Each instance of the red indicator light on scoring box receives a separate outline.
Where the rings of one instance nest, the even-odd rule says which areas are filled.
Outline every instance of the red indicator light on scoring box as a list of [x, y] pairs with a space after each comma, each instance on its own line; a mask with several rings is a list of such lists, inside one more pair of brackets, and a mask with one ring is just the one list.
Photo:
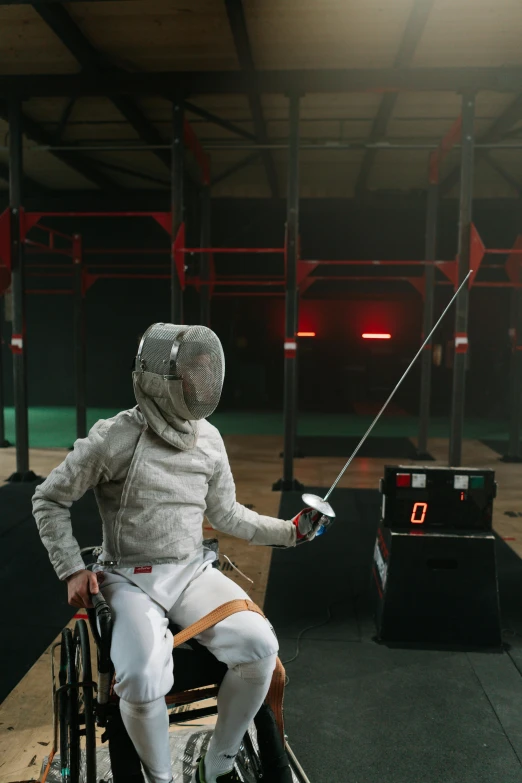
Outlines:
[[316, 336], [316, 333], [311, 331], [310, 332], [304, 331], [299, 331], [297, 334], [298, 337], [305, 337], [312, 338]]
[[398, 473], [396, 476], [396, 487], [411, 487], [411, 474]]
[[387, 333], [363, 333], [362, 336], [363, 339], [386, 340], [391, 339], [391, 334]]

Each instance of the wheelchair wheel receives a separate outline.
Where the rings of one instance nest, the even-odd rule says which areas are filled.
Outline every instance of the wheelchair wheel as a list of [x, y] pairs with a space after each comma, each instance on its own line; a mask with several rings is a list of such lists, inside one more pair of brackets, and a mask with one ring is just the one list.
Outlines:
[[84, 783], [96, 783], [96, 761], [95, 730], [93, 695], [93, 685], [79, 686], [79, 683], [92, 683], [92, 676], [88, 630], [84, 620], [78, 620], [73, 633], [67, 628], [62, 631], [59, 680], [59, 716], [61, 775], [63, 783], [79, 783], [80, 774]]
[[255, 746], [251, 736], [248, 731], [244, 738], [236, 760], [236, 766], [244, 783], [257, 783], [263, 779], [263, 769], [259, 753]]
[[77, 713], [77, 690], [76, 685], [77, 681], [73, 637], [70, 629], [66, 628], [62, 631], [60, 660], [59, 683], [60, 687], [58, 698], [60, 741], [60, 757], [61, 775], [63, 783], [77, 783], [79, 779], [79, 743]]
[[77, 682], [86, 684], [77, 689], [77, 713], [78, 739], [79, 747], [78, 752], [86, 773], [82, 776], [85, 783], [96, 783], [96, 743], [93, 686], [86, 683], [92, 682], [92, 675], [88, 627], [85, 620], [77, 620], [74, 631], [74, 641], [75, 663]]

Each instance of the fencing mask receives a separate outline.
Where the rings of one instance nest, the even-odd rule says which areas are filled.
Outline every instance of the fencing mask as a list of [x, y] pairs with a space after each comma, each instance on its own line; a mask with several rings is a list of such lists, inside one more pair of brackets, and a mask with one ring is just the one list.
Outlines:
[[[190, 448], [194, 445], [197, 434], [197, 421], [209, 417], [218, 405], [224, 380], [224, 355], [220, 341], [213, 331], [204, 326], [183, 326], [166, 323], [156, 323], [149, 327], [143, 336], [138, 351], [133, 377], [136, 400], [149, 425], [161, 437], [179, 447]], [[183, 446], [179, 446], [179, 436], [182, 436]]]

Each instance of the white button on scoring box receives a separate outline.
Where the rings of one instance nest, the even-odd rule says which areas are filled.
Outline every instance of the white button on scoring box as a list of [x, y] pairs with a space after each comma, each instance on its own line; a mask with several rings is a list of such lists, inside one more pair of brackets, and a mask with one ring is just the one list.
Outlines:
[[454, 488], [461, 490], [467, 490], [469, 487], [469, 476], [465, 475], [456, 475], [454, 478]]
[[426, 474], [412, 474], [412, 488], [426, 488]]

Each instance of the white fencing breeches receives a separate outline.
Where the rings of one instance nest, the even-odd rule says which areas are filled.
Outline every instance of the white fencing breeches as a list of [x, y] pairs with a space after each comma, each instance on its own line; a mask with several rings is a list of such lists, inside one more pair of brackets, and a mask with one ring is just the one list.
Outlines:
[[[207, 562], [197, 572], [168, 612], [136, 585], [121, 576], [111, 575], [101, 588], [113, 615], [111, 657], [116, 671], [115, 690], [122, 701], [122, 717], [141, 759], [148, 777], [154, 783], [168, 783], [172, 776], [166, 763], [168, 739], [167, 732], [159, 731], [154, 724], [165, 725], [166, 708], [151, 704], [162, 699], [171, 690], [174, 680], [172, 653], [173, 638], [168, 626], [169, 620], [182, 628], [187, 627], [222, 604], [235, 599], [248, 597], [244, 591]], [[195, 638], [240, 677], [247, 672], [252, 683], [251, 694], [251, 709], [220, 710], [216, 732], [230, 748], [234, 744], [236, 736], [242, 737], [254, 715], [261, 705], [268, 689], [278, 647], [275, 635], [268, 621], [256, 613], [240, 612], [227, 618]], [[151, 705], [144, 710], [133, 709], [131, 705]], [[258, 682], [254, 685], [256, 678], [255, 668], [259, 668]], [[148, 711], [154, 716], [154, 720], [147, 721]], [[214, 754], [221, 748], [215, 747]]]
[[[182, 628], [189, 626], [222, 604], [235, 599], [248, 598], [247, 593], [207, 562], [198, 572], [168, 613], [137, 586], [120, 577], [117, 582], [101, 583], [102, 592], [110, 606], [113, 617], [111, 656], [116, 671], [115, 692], [130, 703], [139, 704], [150, 702], [164, 696], [171, 690], [174, 680], [172, 653], [173, 638], [168, 626], [169, 620]], [[277, 640], [269, 622], [255, 612], [240, 612], [229, 617], [195, 638], [230, 668], [265, 658], [278, 652]]]

